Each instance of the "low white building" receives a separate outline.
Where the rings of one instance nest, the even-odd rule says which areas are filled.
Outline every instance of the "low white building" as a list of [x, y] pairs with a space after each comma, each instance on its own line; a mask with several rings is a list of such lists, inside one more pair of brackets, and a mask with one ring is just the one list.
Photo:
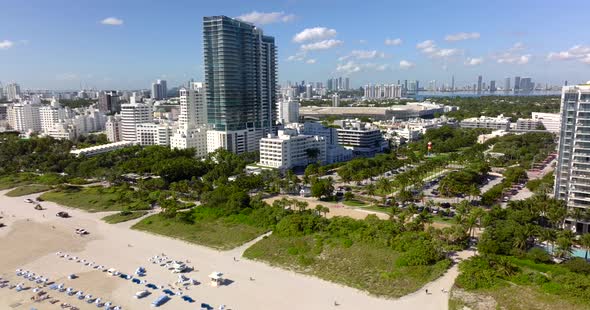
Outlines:
[[550, 113], [532, 112], [532, 119], [538, 121], [544, 126], [547, 131], [554, 133], [559, 133], [560, 131], [561, 125], [561, 121], [560, 114], [558, 113]]
[[465, 119], [460, 122], [460, 128], [488, 128], [498, 130], [504, 130], [508, 131], [510, 128], [510, 118], [500, 115], [496, 117], [492, 117], [482, 116], [478, 118], [469, 118]]
[[294, 130], [279, 130], [276, 136], [270, 135], [266, 138], [260, 139], [260, 160], [259, 165], [262, 166], [275, 168], [283, 170], [298, 167], [304, 167], [312, 163], [318, 162], [322, 164], [326, 163], [326, 140], [322, 137], [316, 136], [298, 135]]
[[43, 135], [52, 137], [56, 139], [62, 139], [73, 140], [78, 136], [76, 126], [70, 123], [62, 122], [57, 122], [59, 123], [54, 123], [52, 127], [47, 128], [43, 131]]
[[88, 157], [97, 155], [113, 151], [127, 147], [132, 146], [136, 144], [136, 142], [130, 141], [121, 141], [118, 142], [107, 144], [90, 147], [82, 149], [72, 150], [69, 153], [77, 156], [81, 156], [83, 155]]
[[153, 145], [157, 145], [166, 146], [170, 145], [170, 137], [172, 134], [172, 127], [167, 124], [141, 123], [136, 126], [136, 140], [138, 144], [144, 146]]
[[379, 129], [371, 126], [370, 124], [366, 124], [356, 120], [352, 121], [347, 120], [343, 121], [335, 121], [343, 128], [337, 129], [338, 135], [338, 143], [348, 149], [352, 150], [354, 156], [361, 157], [371, 157], [383, 151], [389, 147], [388, 142], [384, 139], [383, 135]]

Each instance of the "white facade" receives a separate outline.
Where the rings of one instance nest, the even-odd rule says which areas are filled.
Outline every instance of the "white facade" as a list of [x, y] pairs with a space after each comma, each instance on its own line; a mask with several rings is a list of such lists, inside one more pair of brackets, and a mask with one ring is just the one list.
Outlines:
[[550, 113], [532, 112], [532, 119], [538, 121], [544, 126], [547, 131], [554, 133], [559, 133], [561, 125], [560, 113]]
[[394, 84], [389, 84], [373, 85], [369, 84], [364, 86], [364, 99], [394, 99], [404, 97], [402, 85]]
[[118, 142], [122, 140], [121, 129], [121, 119], [120, 115], [115, 115], [117, 116], [109, 116], [107, 122], [106, 120], [105, 128], [108, 141], [113, 142]]
[[60, 107], [58, 102], [54, 99], [50, 106], [43, 106], [39, 108], [41, 127], [42, 132], [46, 132], [53, 128], [55, 124], [63, 122], [66, 118], [66, 113], [64, 109]]
[[39, 105], [28, 102], [20, 102], [9, 105], [7, 111], [7, 117], [9, 125], [12, 129], [23, 133], [28, 131], [39, 132], [41, 131], [41, 121], [40, 116]]
[[297, 123], [299, 119], [299, 102], [289, 98], [278, 103], [278, 120], [283, 124]]
[[[576, 208], [590, 210], [590, 80], [587, 84], [579, 85], [564, 86], [562, 92], [560, 117], [561, 125], [558, 148], [558, 162], [556, 166], [554, 193], [555, 198], [565, 200], [570, 211]], [[576, 231], [585, 233], [589, 232], [590, 221], [583, 219], [576, 220], [568, 218], [565, 224]]]
[[510, 128], [510, 118], [505, 117], [502, 115], [495, 117], [490, 117], [482, 116], [478, 118], [471, 118], [465, 119], [460, 122], [460, 128], [487, 128], [499, 130], [503, 130], [508, 131]]
[[340, 105], [340, 98], [339, 93], [338, 95], [337, 93], [332, 95], [332, 107], [339, 107]]
[[136, 141], [137, 137], [136, 130], [137, 125], [151, 122], [153, 118], [151, 108], [150, 106], [142, 103], [131, 103], [127, 104], [123, 104], [121, 107], [121, 137], [123, 141]]
[[64, 122], [57, 122], [59, 123], [54, 123], [51, 127], [45, 128], [43, 132], [43, 135], [52, 137], [56, 139], [63, 139], [72, 140], [76, 138], [78, 134], [76, 128], [73, 124], [69, 124]]
[[136, 133], [137, 137], [136, 140], [138, 144], [143, 146], [154, 145], [166, 146], [170, 145], [170, 137], [172, 133], [172, 128], [167, 124], [141, 123], [136, 126]]
[[266, 138], [260, 139], [260, 160], [259, 165], [283, 170], [295, 167], [304, 167], [311, 163], [317, 162], [326, 163], [326, 142], [323, 137], [302, 135], [298, 135], [292, 131], [290, 132], [279, 130], [276, 136], [270, 135]]
[[13, 83], [6, 85], [4, 89], [4, 94], [6, 97], [8, 101], [15, 101], [20, 98], [21, 91], [20, 88], [19, 84]]
[[170, 140], [170, 147], [179, 149], [194, 148], [196, 156], [203, 157], [207, 155], [207, 129], [206, 125], [207, 119], [207, 113], [206, 98], [204, 92], [205, 90], [202, 83], [194, 82], [189, 84], [187, 88], [181, 88], [179, 92], [180, 94], [180, 112], [178, 120], [178, 127]]
[[127, 147], [132, 146], [136, 144], [136, 142], [126, 141], [119, 142], [113, 143], [108, 144], [100, 145], [82, 149], [72, 150], [69, 153], [74, 155], [79, 156], [83, 155], [88, 157], [97, 155], [109, 152]]
[[388, 143], [383, 137], [383, 135], [379, 129], [370, 127], [369, 125], [358, 121], [346, 123], [345, 121], [339, 121], [343, 128], [337, 129], [338, 135], [338, 143], [348, 149], [353, 151], [354, 156], [369, 157], [374, 155], [388, 148]]

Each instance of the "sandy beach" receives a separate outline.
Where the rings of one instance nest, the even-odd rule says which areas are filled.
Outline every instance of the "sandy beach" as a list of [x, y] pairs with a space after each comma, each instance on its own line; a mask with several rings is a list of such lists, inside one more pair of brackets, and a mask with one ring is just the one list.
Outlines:
[[[23, 282], [28, 285], [32, 283], [15, 275], [15, 269], [20, 268], [46, 276], [51, 280], [82, 291], [126, 309], [148, 309], [153, 300], [163, 294], [161, 289], [142, 299], [133, 298], [134, 294], [146, 287], [107, 274], [80, 263], [61, 258], [54, 253], [61, 251], [131, 275], [140, 266], [146, 267], [147, 273], [142, 279], [160, 286], [174, 284], [178, 277], [165, 268], [149, 262], [148, 258], [164, 253], [171, 258], [188, 262], [196, 269], [185, 276], [200, 281], [199, 285], [191, 285], [182, 292], [196, 301], [189, 303], [176, 296], [159, 308], [168, 309], [198, 309], [201, 303], [207, 303], [216, 309], [223, 304], [229, 309], [448, 309], [448, 295], [441, 290], [449, 290], [457, 273], [456, 266], [450, 269], [445, 275], [419, 291], [396, 300], [377, 298], [358, 290], [241, 258], [243, 252], [251, 243], [229, 251], [223, 252], [169, 238], [128, 229], [138, 220], [112, 225], [99, 221], [106, 213], [90, 213], [62, 207], [50, 202], [42, 202], [44, 211], [33, 210], [35, 205], [24, 202], [24, 198], [36, 198], [38, 194], [13, 198], [4, 196], [5, 191], [0, 191], [0, 221], [8, 226], [0, 229], [0, 276], [14, 283]], [[30, 290], [18, 292], [0, 287], [0, 309], [60, 309], [59, 303], [52, 305], [47, 302], [33, 303], [30, 299], [34, 293]], [[95, 305], [91, 305], [56, 291], [44, 289], [53, 297], [82, 309], [97, 309]], [[231, 284], [218, 287], [210, 286], [208, 275], [214, 271], [222, 272]], [[80, 236], [74, 233], [75, 228], [84, 228], [91, 233], [86, 236]], [[54, 215], [60, 211], [67, 211], [72, 217], [65, 220]], [[71, 280], [66, 277], [73, 273], [80, 277]], [[424, 292], [424, 288], [429, 288], [430, 294]]]

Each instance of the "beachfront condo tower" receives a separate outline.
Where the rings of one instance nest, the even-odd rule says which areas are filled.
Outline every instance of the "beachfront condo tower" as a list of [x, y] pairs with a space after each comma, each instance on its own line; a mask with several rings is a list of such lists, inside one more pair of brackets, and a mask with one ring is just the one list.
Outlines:
[[[566, 86], [563, 87], [561, 101], [561, 127], [558, 148], [558, 163], [556, 168], [554, 194], [556, 198], [565, 200], [570, 211], [576, 208], [590, 209], [590, 80], [587, 84]], [[579, 233], [585, 233], [589, 231], [589, 223], [587, 219], [577, 219], [569, 217], [566, 221], [566, 227], [573, 228]]]
[[277, 91], [277, 55], [274, 37], [264, 35], [262, 30], [252, 24], [224, 16], [204, 17], [203, 37], [205, 80], [207, 111], [207, 122], [210, 129], [207, 133], [207, 151], [212, 152], [219, 148], [223, 148], [235, 153], [258, 151], [261, 138], [275, 131]]

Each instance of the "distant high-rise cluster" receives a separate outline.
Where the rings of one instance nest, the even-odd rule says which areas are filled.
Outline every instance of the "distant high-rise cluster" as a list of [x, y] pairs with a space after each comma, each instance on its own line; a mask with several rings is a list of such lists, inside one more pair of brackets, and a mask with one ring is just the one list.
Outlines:
[[20, 98], [21, 92], [20, 85], [16, 83], [9, 83], [11, 84], [7, 84], [4, 88], [4, 92], [3, 96], [5, 96], [7, 100], [11, 102], [15, 101]]
[[350, 81], [349, 77], [345, 77], [344, 80], [341, 76], [337, 78], [329, 78], [326, 83], [326, 87], [328, 91], [346, 91], [350, 90]]
[[402, 85], [396, 84], [387, 84], [373, 85], [369, 84], [364, 86], [364, 99], [392, 99], [404, 97], [405, 93]]
[[155, 100], [162, 100], [167, 98], [167, 82], [164, 80], [158, 80], [154, 83], [152, 83], [152, 85], [151, 98]]

